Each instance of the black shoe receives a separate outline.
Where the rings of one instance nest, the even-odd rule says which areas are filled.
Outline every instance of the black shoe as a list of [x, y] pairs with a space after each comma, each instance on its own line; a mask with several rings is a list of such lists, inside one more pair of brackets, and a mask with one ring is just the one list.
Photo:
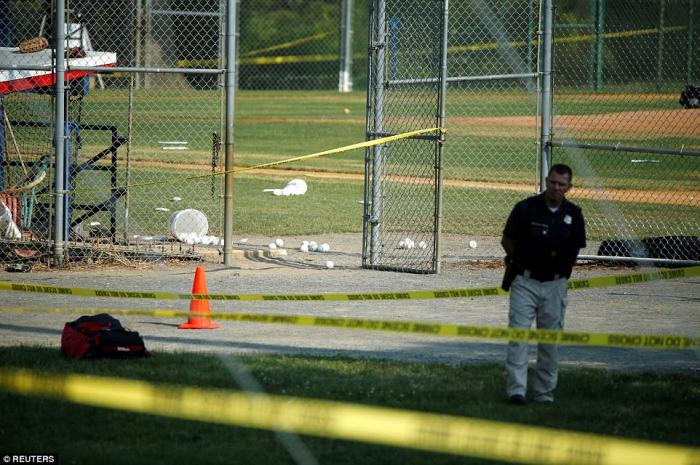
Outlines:
[[509, 399], [509, 403], [517, 405], [524, 405], [526, 404], [526, 400], [524, 396], [517, 394], [516, 395], [510, 396]]

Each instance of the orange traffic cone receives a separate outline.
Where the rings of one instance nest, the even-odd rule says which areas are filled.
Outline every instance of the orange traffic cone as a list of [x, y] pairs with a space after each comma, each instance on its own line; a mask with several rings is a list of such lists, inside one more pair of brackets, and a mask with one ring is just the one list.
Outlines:
[[[219, 328], [221, 325], [211, 322], [209, 317], [210, 309], [209, 301], [205, 300], [193, 299], [190, 304], [190, 315], [187, 322], [178, 326], [179, 329], [212, 329]], [[195, 271], [195, 275], [192, 292], [194, 294], [208, 294], [204, 268], [198, 265]]]

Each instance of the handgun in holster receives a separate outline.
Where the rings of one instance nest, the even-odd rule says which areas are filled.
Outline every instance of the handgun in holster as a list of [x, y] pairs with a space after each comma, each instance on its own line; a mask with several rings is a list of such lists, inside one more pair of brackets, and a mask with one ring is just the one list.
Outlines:
[[518, 267], [511, 256], [507, 255], [504, 260], [505, 269], [502, 281], [501, 288], [505, 291], [509, 290], [513, 281], [518, 274]]

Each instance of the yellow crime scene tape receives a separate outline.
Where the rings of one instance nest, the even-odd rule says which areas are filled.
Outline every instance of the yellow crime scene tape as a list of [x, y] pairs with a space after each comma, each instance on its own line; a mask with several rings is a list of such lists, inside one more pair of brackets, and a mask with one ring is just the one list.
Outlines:
[[289, 48], [308, 43], [324, 39], [332, 36], [336, 34], [336, 31], [330, 31], [315, 34], [305, 37], [285, 42], [275, 45], [245, 52], [240, 55], [242, 57], [248, 57], [272, 51]]
[[[239, 55], [239, 63], [255, 63], [248, 58], [264, 53], [291, 48], [297, 46], [325, 39], [336, 34], [334, 31], [319, 33], [267, 47], [244, 52]], [[219, 63], [219, 59], [200, 59], [196, 60], [182, 59], [176, 62], [178, 68], [185, 68], [216, 67]], [[263, 57], [273, 59], [273, 63], [284, 63], [286, 58], [290, 58], [296, 62], [301, 62], [306, 57], [320, 56], [319, 55], [299, 55], [291, 56]], [[340, 56], [336, 54], [326, 54], [327, 59], [323, 61], [337, 60]]]
[[[334, 54], [310, 54], [308, 55], [287, 55], [267, 56], [257, 57], [253, 56], [249, 57], [242, 57], [238, 59], [238, 64], [272, 65], [292, 63], [307, 63], [337, 61], [340, 55]], [[207, 59], [203, 60], [177, 60], [177, 68], [202, 68], [217, 67], [220, 62], [216, 59]]]
[[365, 442], [384, 445], [531, 464], [604, 465], [690, 465], [700, 463], [700, 449], [666, 444], [613, 438], [600, 435], [454, 416], [322, 400], [221, 390], [146, 383], [142, 381], [79, 375], [45, 375], [26, 370], [2, 368], [0, 372], [0, 389], [16, 394], [55, 398], [78, 404], [161, 416], [252, 428], [292, 432], [322, 437]]
[[[657, 27], [656, 28], [644, 29], [614, 32], [607, 32], [602, 34], [603, 39], [609, 39], [631, 37], [654, 34], [658, 34], [660, 31]], [[488, 43], [461, 45], [448, 47], [448, 52], [455, 52], [491, 50], [499, 48], [504, 45], [494, 42]], [[576, 34], [567, 36], [558, 36], [553, 39], [553, 43], [572, 43], [589, 41], [597, 39], [599, 35], [593, 34]], [[661, 32], [676, 32], [685, 30], [686, 26], [670, 26], [662, 28]], [[529, 42], [523, 41], [514, 41], [506, 43], [510, 47], [520, 47], [527, 46]], [[529, 44], [533, 46], [538, 46], [538, 39], [534, 39]]]
[[240, 64], [272, 65], [273, 64], [302, 63], [325, 62], [339, 60], [339, 55], [330, 53], [332, 54], [289, 55], [262, 57], [245, 57], [238, 60]]
[[7, 313], [99, 314], [104, 312], [112, 315], [168, 317], [203, 317], [222, 320], [258, 323], [280, 324], [343, 329], [380, 331], [448, 337], [483, 339], [537, 343], [547, 343], [563, 345], [647, 349], [700, 350], [700, 337], [693, 337], [674, 335], [579, 332], [556, 330], [494, 327], [391, 320], [380, 320], [322, 316], [277, 314], [213, 312], [203, 313], [163, 309], [152, 310], [138, 309], [70, 308], [44, 307], [0, 307], [0, 312]]
[[[461, 289], [405, 291], [401, 292], [326, 293], [322, 294], [207, 294], [173, 293], [149, 291], [132, 291], [53, 286], [5, 281], [0, 281], [0, 291], [11, 291], [76, 296], [119, 298], [130, 298], [172, 300], [193, 300], [248, 301], [361, 301], [384, 300], [413, 300], [481, 297], [507, 295], [500, 287], [465, 288]], [[700, 276], [700, 266], [675, 269], [596, 277], [568, 281], [569, 289], [575, 290], [643, 283], [655, 281]]]
[[[253, 51], [242, 54], [238, 60], [239, 64], [273, 65], [277, 64], [321, 62], [336, 61], [340, 58], [338, 54], [281, 55], [274, 56], [256, 57], [257, 54], [291, 47], [301, 44], [325, 38], [334, 33], [321, 33], [316, 35], [263, 49]], [[502, 44], [496, 42], [448, 46], [448, 52], [471, 52], [496, 49], [505, 45], [512, 47], [523, 47], [528, 45], [537, 46], [539, 41], [534, 37], [531, 42], [523, 41], [514, 41]], [[687, 26], [668, 26], [661, 28], [653, 28], [603, 33], [601, 38], [608, 39], [624, 38], [663, 33], [685, 31]], [[218, 59], [190, 60], [183, 59], [177, 61], [177, 68], [195, 68], [216, 67], [219, 63]], [[566, 36], [558, 36], [553, 39], [554, 44], [584, 42], [598, 39], [598, 34], [575, 34]], [[362, 54], [354, 54], [353, 58], [361, 58], [367, 56]]]

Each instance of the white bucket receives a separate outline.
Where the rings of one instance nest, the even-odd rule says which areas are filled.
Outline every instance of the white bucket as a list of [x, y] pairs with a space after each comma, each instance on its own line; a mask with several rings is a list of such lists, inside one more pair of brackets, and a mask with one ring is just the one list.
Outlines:
[[200, 238], [208, 234], [208, 221], [206, 215], [200, 211], [195, 209], [186, 209], [174, 212], [169, 219], [169, 230], [175, 238], [183, 242], [188, 242], [188, 239], [194, 240], [196, 238]]

